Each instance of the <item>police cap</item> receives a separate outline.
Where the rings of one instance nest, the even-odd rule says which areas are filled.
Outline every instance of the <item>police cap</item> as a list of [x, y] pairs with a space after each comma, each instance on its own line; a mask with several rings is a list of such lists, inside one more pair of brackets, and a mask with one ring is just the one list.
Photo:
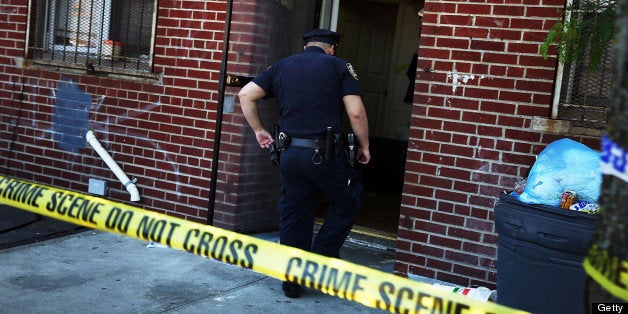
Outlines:
[[326, 43], [332, 45], [337, 45], [340, 40], [341, 35], [335, 32], [325, 29], [316, 29], [311, 31], [304, 33], [302, 37], [306, 43], [311, 42], [321, 42]]

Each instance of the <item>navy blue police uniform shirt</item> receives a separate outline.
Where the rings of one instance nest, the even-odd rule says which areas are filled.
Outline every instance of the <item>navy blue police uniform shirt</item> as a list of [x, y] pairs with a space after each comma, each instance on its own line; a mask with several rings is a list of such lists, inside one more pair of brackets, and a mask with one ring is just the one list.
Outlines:
[[278, 101], [281, 116], [279, 121], [280, 129], [290, 136], [296, 138], [319, 139], [324, 138], [327, 126], [331, 126], [334, 133], [342, 133], [342, 116], [344, 111], [343, 96], [350, 95], [361, 95], [357, 75], [351, 64], [340, 58], [326, 54], [322, 48], [314, 46], [309, 46], [302, 52], [278, 61], [255, 78], [253, 82], [262, 88], [266, 93], [268, 97], [275, 97]]

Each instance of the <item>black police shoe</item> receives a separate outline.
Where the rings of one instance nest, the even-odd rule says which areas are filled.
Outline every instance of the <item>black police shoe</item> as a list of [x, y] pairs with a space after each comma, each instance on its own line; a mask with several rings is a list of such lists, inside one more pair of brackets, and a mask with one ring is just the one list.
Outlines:
[[300, 296], [300, 289], [301, 289], [299, 285], [295, 283], [284, 281], [282, 284], [282, 290], [283, 290], [286, 297], [291, 298], [299, 298]]

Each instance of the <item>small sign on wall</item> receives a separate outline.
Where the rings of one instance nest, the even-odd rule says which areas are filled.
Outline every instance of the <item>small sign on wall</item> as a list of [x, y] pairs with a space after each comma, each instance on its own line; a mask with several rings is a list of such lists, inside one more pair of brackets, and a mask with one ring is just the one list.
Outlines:
[[234, 102], [235, 96], [225, 96], [223, 103], [223, 112], [226, 113], [233, 113], [234, 111]]

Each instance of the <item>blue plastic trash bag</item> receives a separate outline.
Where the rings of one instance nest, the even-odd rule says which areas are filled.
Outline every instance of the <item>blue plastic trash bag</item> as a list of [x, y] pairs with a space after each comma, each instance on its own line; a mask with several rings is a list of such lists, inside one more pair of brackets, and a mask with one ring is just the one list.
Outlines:
[[578, 142], [565, 138], [551, 143], [539, 154], [529, 173], [524, 191], [517, 197], [521, 202], [532, 204], [541, 204], [553, 206], [559, 206], [563, 191], [568, 190], [574, 191], [578, 202], [583, 201], [597, 204], [601, 188], [602, 178], [600, 167], [600, 153]]

